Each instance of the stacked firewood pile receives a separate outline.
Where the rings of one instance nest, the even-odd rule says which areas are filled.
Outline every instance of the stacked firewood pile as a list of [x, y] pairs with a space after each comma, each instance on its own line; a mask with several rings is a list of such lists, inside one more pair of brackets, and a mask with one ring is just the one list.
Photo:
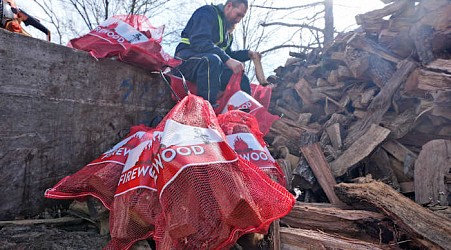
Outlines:
[[[451, 184], [451, 2], [447, 0], [385, 0], [385, 8], [356, 16], [357, 23], [362, 26], [356, 31], [338, 35], [333, 43], [320, 50], [314, 51], [307, 55], [293, 53], [286, 65], [275, 70], [276, 75], [267, 78], [274, 86], [270, 111], [281, 116], [281, 120], [275, 122], [267, 138], [280, 165], [284, 168], [292, 190], [301, 190], [298, 200], [305, 202], [295, 208], [291, 214], [282, 220], [292, 228], [281, 228], [282, 243], [289, 247], [307, 245], [316, 248], [364, 249], [371, 248], [405, 248], [450, 249], [451, 235], [450, 219], [436, 218], [449, 211]], [[368, 181], [368, 176], [377, 181], [364, 184], [348, 184], [354, 179], [364, 178]], [[366, 210], [354, 211], [357, 205], [366, 204]], [[431, 212], [432, 209], [441, 211], [441, 215]], [[330, 202], [319, 206], [313, 202]]]

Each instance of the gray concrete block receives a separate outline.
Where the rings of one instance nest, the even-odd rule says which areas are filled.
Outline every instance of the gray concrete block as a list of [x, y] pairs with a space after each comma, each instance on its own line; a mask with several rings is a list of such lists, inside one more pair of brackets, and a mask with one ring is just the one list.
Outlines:
[[0, 219], [11, 219], [18, 216], [35, 216], [45, 209], [56, 205], [55, 201], [43, 198], [44, 191], [55, 184], [62, 178], [75, 172], [117, 143], [130, 127], [141, 123], [148, 124], [156, 114], [164, 114], [173, 106], [168, 89], [162, 82], [159, 76], [120, 62], [108, 59], [97, 61], [85, 52], [0, 30], [0, 191]]

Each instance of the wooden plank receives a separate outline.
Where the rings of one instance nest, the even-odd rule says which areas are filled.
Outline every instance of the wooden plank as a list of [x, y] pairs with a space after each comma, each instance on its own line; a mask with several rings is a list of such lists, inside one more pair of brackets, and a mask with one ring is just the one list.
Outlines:
[[338, 75], [338, 71], [336, 70], [331, 70], [331, 72], [330, 70], [327, 78], [327, 81], [331, 83], [336, 84], [339, 82]]
[[0, 221], [0, 227], [9, 226], [11, 225], [16, 226], [27, 226], [44, 224], [47, 225], [54, 225], [75, 224], [80, 224], [83, 220], [82, 218], [68, 217], [60, 217], [62, 218], [44, 219], [38, 219], [20, 220], [4, 221]]
[[[283, 159], [276, 159], [277, 164], [280, 166], [285, 176], [286, 186], [287, 189], [290, 190], [292, 189], [292, 185], [291, 184], [293, 176], [293, 168], [290, 161]], [[296, 167], [295, 165], [294, 167]]]
[[[451, 120], [451, 105], [443, 106], [434, 104], [434, 109], [433, 107], [432, 115], [436, 116], [440, 116], [449, 119], [447, 120]], [[451, 134], [451, 133], [448, 133], [448, 135]]]
[[362, 119], [357, 122], [349, 129], [349, 133], [347, 137], [344, 142], [346, 147], [350, 146], [352, 143], [362, 136], [371, 124], [379, 124], [383, 116], [387, 111], [390, 107], [392, 102], [392, 98], [394, 94], [399, 87], [407, 78], [412, 71], [416, 68], [416, 64], [413, 62], [408, 60], [404, 60], [398, 65], [398, 69], [373, 100], [369, 106], [365, 115]]
[[451, 91], [451, 74], [429, 71], [431, 70], [421, 69], [419, 72], [418, 79], [418, 83], [417, 87], [422, 90], [431, 91]]
[[435, 139], [440, 139], [451, 140], [451, 135], [438, 135], [426, 133], [417, 130], [413, 130], [405, 136], [399, 140], [402, 144], [407, 145], [419, 147], [421, 147], [428, 142]]
[[331, 85], [328, 81], [322, 78], [318, 78], [316, 82], [316, 86], [319, 87], [326, 87]]
[[298, 119], [296, 120], [299, 125], [304, 126], [308, 125], [310, 122], [311, 116], [312, 118], [312, 113], [301, 113], [298, 115]]
[[368, 52], [359, 50], [351, 46], [347, 46], [345, 50], [345, 62], [349, 69], [352, 73], [355, 78], [362, 78], [364, 75], [369, 66], [369, 58], [370, 56]]
[[305, 229], [318, 230], [329, 233], [338, 233], [342, 235], [350, 236], [363, 237], [368, 231], [361, 227], [363, 225], [378, 225], [383, 220], [387, 218], [379, 213], [362, 210], [357, 210], [347, 206], [339, 205], [335, 205], [327, 203], [311, 203], [297, 202], [289, 214], [282, 218], [281, 222], [291, 227]]
[[352, 72], [350, 71], [348, 67], [341, 65], [339, 65], [337, 70], [338, 76], [338, 80], [341, 81], [353, 78]]
[[414, 43], [410, 37], [408, 31], [401, 30], [403, 31], [394, 31], [385, 29], [380, 32], [378, 41], [380, 45], [386, 48], [390, 48], [392, 52], [401, 58], [406, 58], [410, 56], [415, 47]]
[[437, 71], [438, 70], [442, 71], [446, 73], [451, 74], [451, 60], [439, 59], [437, 59], [433, 61], [425, 66], [428, 69]]
[[272, 248], [273, 250], [277, 250], [281, 249], [280, 231], [280, 219], [277, 219], [271, 224], [272, 228], [272, 235], [271, 233], [272, 239]]
[[288, 161], [292, 167], [293, 168], [294, 168], [298, 165], [299, 161], [300, 160], [298, 156], [292, 155], [289, 150], [286, 146], [282, 146], [277, 148], [277, 153], [278, 159], [282, 159]]
[[392, 170], [390, 159], [387, 152], [379, 147], [370, 157], [370, 160], [368, 168], [368, 172], [371, 174], [373, 179], [380, 180], [398, 190], [400, 184], [399, 183], [396, 175], [393, 169]]
[[403, 182], [399, 183], [400, 187], [401, 194], [402, 193], [411, 193], [415, 192], [414, 183], [413, 181], [409, 182]]
[[414, 174], [412, 173], [414, 172], [407, 172], [407, 174], [404, 170], [404, 164], [393, 157], [389, 157], [390, 161], [390, 163], [389, 165], [395, 174], [398, 181], [401, 182], [408, 182], [413, 181]]
[[445, 176], [450, 172], [451, 166], [451, 140], [433, 140], [424, 145], [415, 163], [414, 177], [415, 187], [415, 201], [420, 204], [439, 204], [444, 206], [448, 206], [448, 196], [449, 192], [445, 183]]
[[380, 88], [382, 88], [389, 80], [393, 75], [396, 69], [395, 68], [390, 62], [379, 57], [371, 54], [370, 58], [370, 62], [368, 70], [368, 74], [369, 76], [376, 85]]
[[288, 138], [298, 138], [303, 131], [302, 129], [298, 127], [294, 127], [287, 124], [288, 119], [285, 119], [284, 118], [274, 121], [270, 129], [270, 130], [275, 132], [280, 135], [282, 135]]
[[408, 107], [405, 111], [401, 113], [397, 112], [391, 112], [385, 114], [381, 123], [386, 128], [391, 130], [390, 138], [394, 139], [398, 139], [403, 137], [412, 130], [415, 124], [415, 121], [417, 117], [417, 105], [411, 103], [410, 106], [405, 106]]
[[317, 230], [310, 230], [290, 228], [281, 228], [281, 241], [282, 243], [281, 250], [308, 249], [367, 249], [365, 250], [374, 249], [372, 250], [381, 249], [392, 249], [386, 245], [380, 245], [376, 243], [367, 242], [356, 239], [348, 238], [344, 237], [334, 234], [334, 235], [316, 231]]
[[334, 124], [326, 128], [326, 131], [331, 141], [332, 146], [337, 150], [341, 149], [343, 144], [342, 141], [340, 126], [339, 122]]
[[280, 112], [281, 116], [283, 117], [287, 117], [292, 120], [296, 120], [298, 116], [298, 113], [295, 112], [284, 108], [279, 106], [278, 105], [275, 109], [279, 112]]
[[338, 159], [330, 163], [333, 175], [336, 177], [340, 176], [346, 173], [351, 167], [359, 162], [369, 155], [378, 145], [386, 139], [390, 132], [390, 130], [384, 128], [374, 124], [372, 124], [366, 133], [355, 141]]
[[408, 149], [396, 140], [388, 140], [382, 144], [382, 148], [383, 148], [395, 158], [399, 161], [405, 163], [403, 162], [409, 161], [408, 157], [415, 159], [417, 158], [417, 155]]
[[329, 200], [331, 204], [340, 204], [342, 203], [338, 198], [334, 192], [333, 187], [336, 183], [335, 179], [331, 173], [329, 165], [326, 160], [322, 151], [319, 143], [312, 144], [301, 146], [301, 151], [307, 160], [308, 163], [319, 183], [326, 195]]
[[254, 65], [256, 77], [261, 86], [266, 86], [270, 84], [266, 79], [261, 61], [262, 55], [258, 53], [256, 57], [252, 58]]
[[412, 27], [409, 34], [413, 40], [415, 45], [415, 49], [422, 64], [428, 64], [436, 58], [433, 51], [432, 44], [432, 39], [434, 35], [434, 30], [432, 26], [418, 24]]
[[339, 52], [335, 52], [331, 53], [330, 59], [344, 62], [345, 56], [344, 52], [343, 52], [337, 51]]
[[296, 91], [302, 100], [304, 104], [313, 104], [313, 102], [311, 99], [312, 92], [310, 88], [309, 83], [303, 78], [296, 83], [295, 88]]
[[366, 51], [370, 53], [378, 56], [388, 61], [392, 62], [397, 63], [401, 62], [401, 59], [394, 54], [373, 41], [366, 38], [361, 34], [357, 33], [353, 35], [353, 37], [348, 41], [348, 45], [351, 45], [352, 47]]
[[366, 183], [351, 184], [347, 183], [341, 183], [336, 186], [336, 191], [340, 198], [350, 204], [366, 204], [371, 207], [376, 208], [394, 221], [400, 230], [407, 232], [413, 241], [425, 249], [450, 249], [451, 235], [451, 221], [434, 213], [409, 199], [384, 183], [376, 181]]
[[451, 6], [447, 0], [435, 0], [433, 1], [429, 0], [419, 4], [418, 8], [424, 10], [416, 12], [418, 20], [410, 30], [409, 34], [415, 44], [417, 54], [422, 64], [425, 65], [435, 60], [437, 56], [435, 53], [446, 50], [449, 46], [449, 25], [451, 22]]
[[428, 95], [427, 91], [423, 90], [420, 90], [418, 87], [419, 80], [418, 80], [421, 68], [419, 67], [412, 72], [411, 72], [406, 81], [404, 85], [404, 90], [408, 95], [413, 96], [420, 97], [424, 97], [427, 93]]
[[357, 24], [361, 24], [372, 20], [377, 20], [381, 19], [398, 11], [402, 9], [406, 6], [408, 5], [409, 1], [405, 0], [398, 0], [400, 1], [395, 1], [394, 3], [387, 5], [383, 8], [381, 9], [375, 10], [362, 14], [355, 16]]

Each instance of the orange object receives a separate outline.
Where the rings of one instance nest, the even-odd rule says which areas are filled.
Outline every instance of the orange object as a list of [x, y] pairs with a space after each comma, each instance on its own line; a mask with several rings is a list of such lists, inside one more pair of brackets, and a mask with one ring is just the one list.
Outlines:
[[6, 30], [16, 33], [19, 33], [28, 36], [32, 36], [24, 30], [20, 24], [21, 23], [20, 19], [13, 19], [11, 20], [6, 22], [5, 27]]

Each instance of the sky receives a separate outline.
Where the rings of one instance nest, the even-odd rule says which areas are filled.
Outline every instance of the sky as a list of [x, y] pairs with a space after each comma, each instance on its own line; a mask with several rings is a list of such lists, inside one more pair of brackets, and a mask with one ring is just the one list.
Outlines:
[[[381, 0], [334, 0], [334, 23], [336, 31], [340, 32], [353, 30], [358, 27], [355, 22], [355, 16], [370, 11], [382, 8], [386, 5]], [[175, 11], [162, 11], [157, 16], [149, 17], [154, 26], [166, 25], [166, 33], [170, 32], [173, 27], [178, 27], [187, 21], [194, 10], [202, 5], [212, 3], [216, 4], [225, 2], [222, 0], [193, 0], [189, 1], [183, 0], [173, 0], [169, 3], [177, 7]], [[289, 57], [288, 53], [294, 49], [283, 49], [263, 57], [262, 61], [265, 72], [267, 76], [271, 74], [273, 70], [279, 66], [283, 66]], [[32, 0], [16, 0], [17, 5], [36, 17], [39, 18], [40, 15], [44, 16]], [[294, 6], [307, 4], [311, 2], [315, 2], [318, 0], [308, 0], [298, 1], [290, 0], [280, 1], [274, 0], [275, 6]], [[168, 53], [172, 55], [175, 49], [174, 44], [163, 43], [163, 49]], [[26, 27], [26, 30], [30, 32], [34, 36], [41, 39], [45, 39], [44, 35], [30, 27]], [[284, 34], [289, 35], [293, 31], [288, 29], [286, 31], [281, 28], [284, 32], [279, 33], [275, 36], [282, 38]], [[274, 45], [268, 44], [263, 50]], [[290, 20], [277, 20], [282, 21], [290, 22]], [[51, 24], [46, 26], [51, 29]], [[239, 44], [234, 46], [239, 48]], [[179, 11], [180, 8], [184, 11]], [[290, 39], [286, 37], [283, 39]]]

